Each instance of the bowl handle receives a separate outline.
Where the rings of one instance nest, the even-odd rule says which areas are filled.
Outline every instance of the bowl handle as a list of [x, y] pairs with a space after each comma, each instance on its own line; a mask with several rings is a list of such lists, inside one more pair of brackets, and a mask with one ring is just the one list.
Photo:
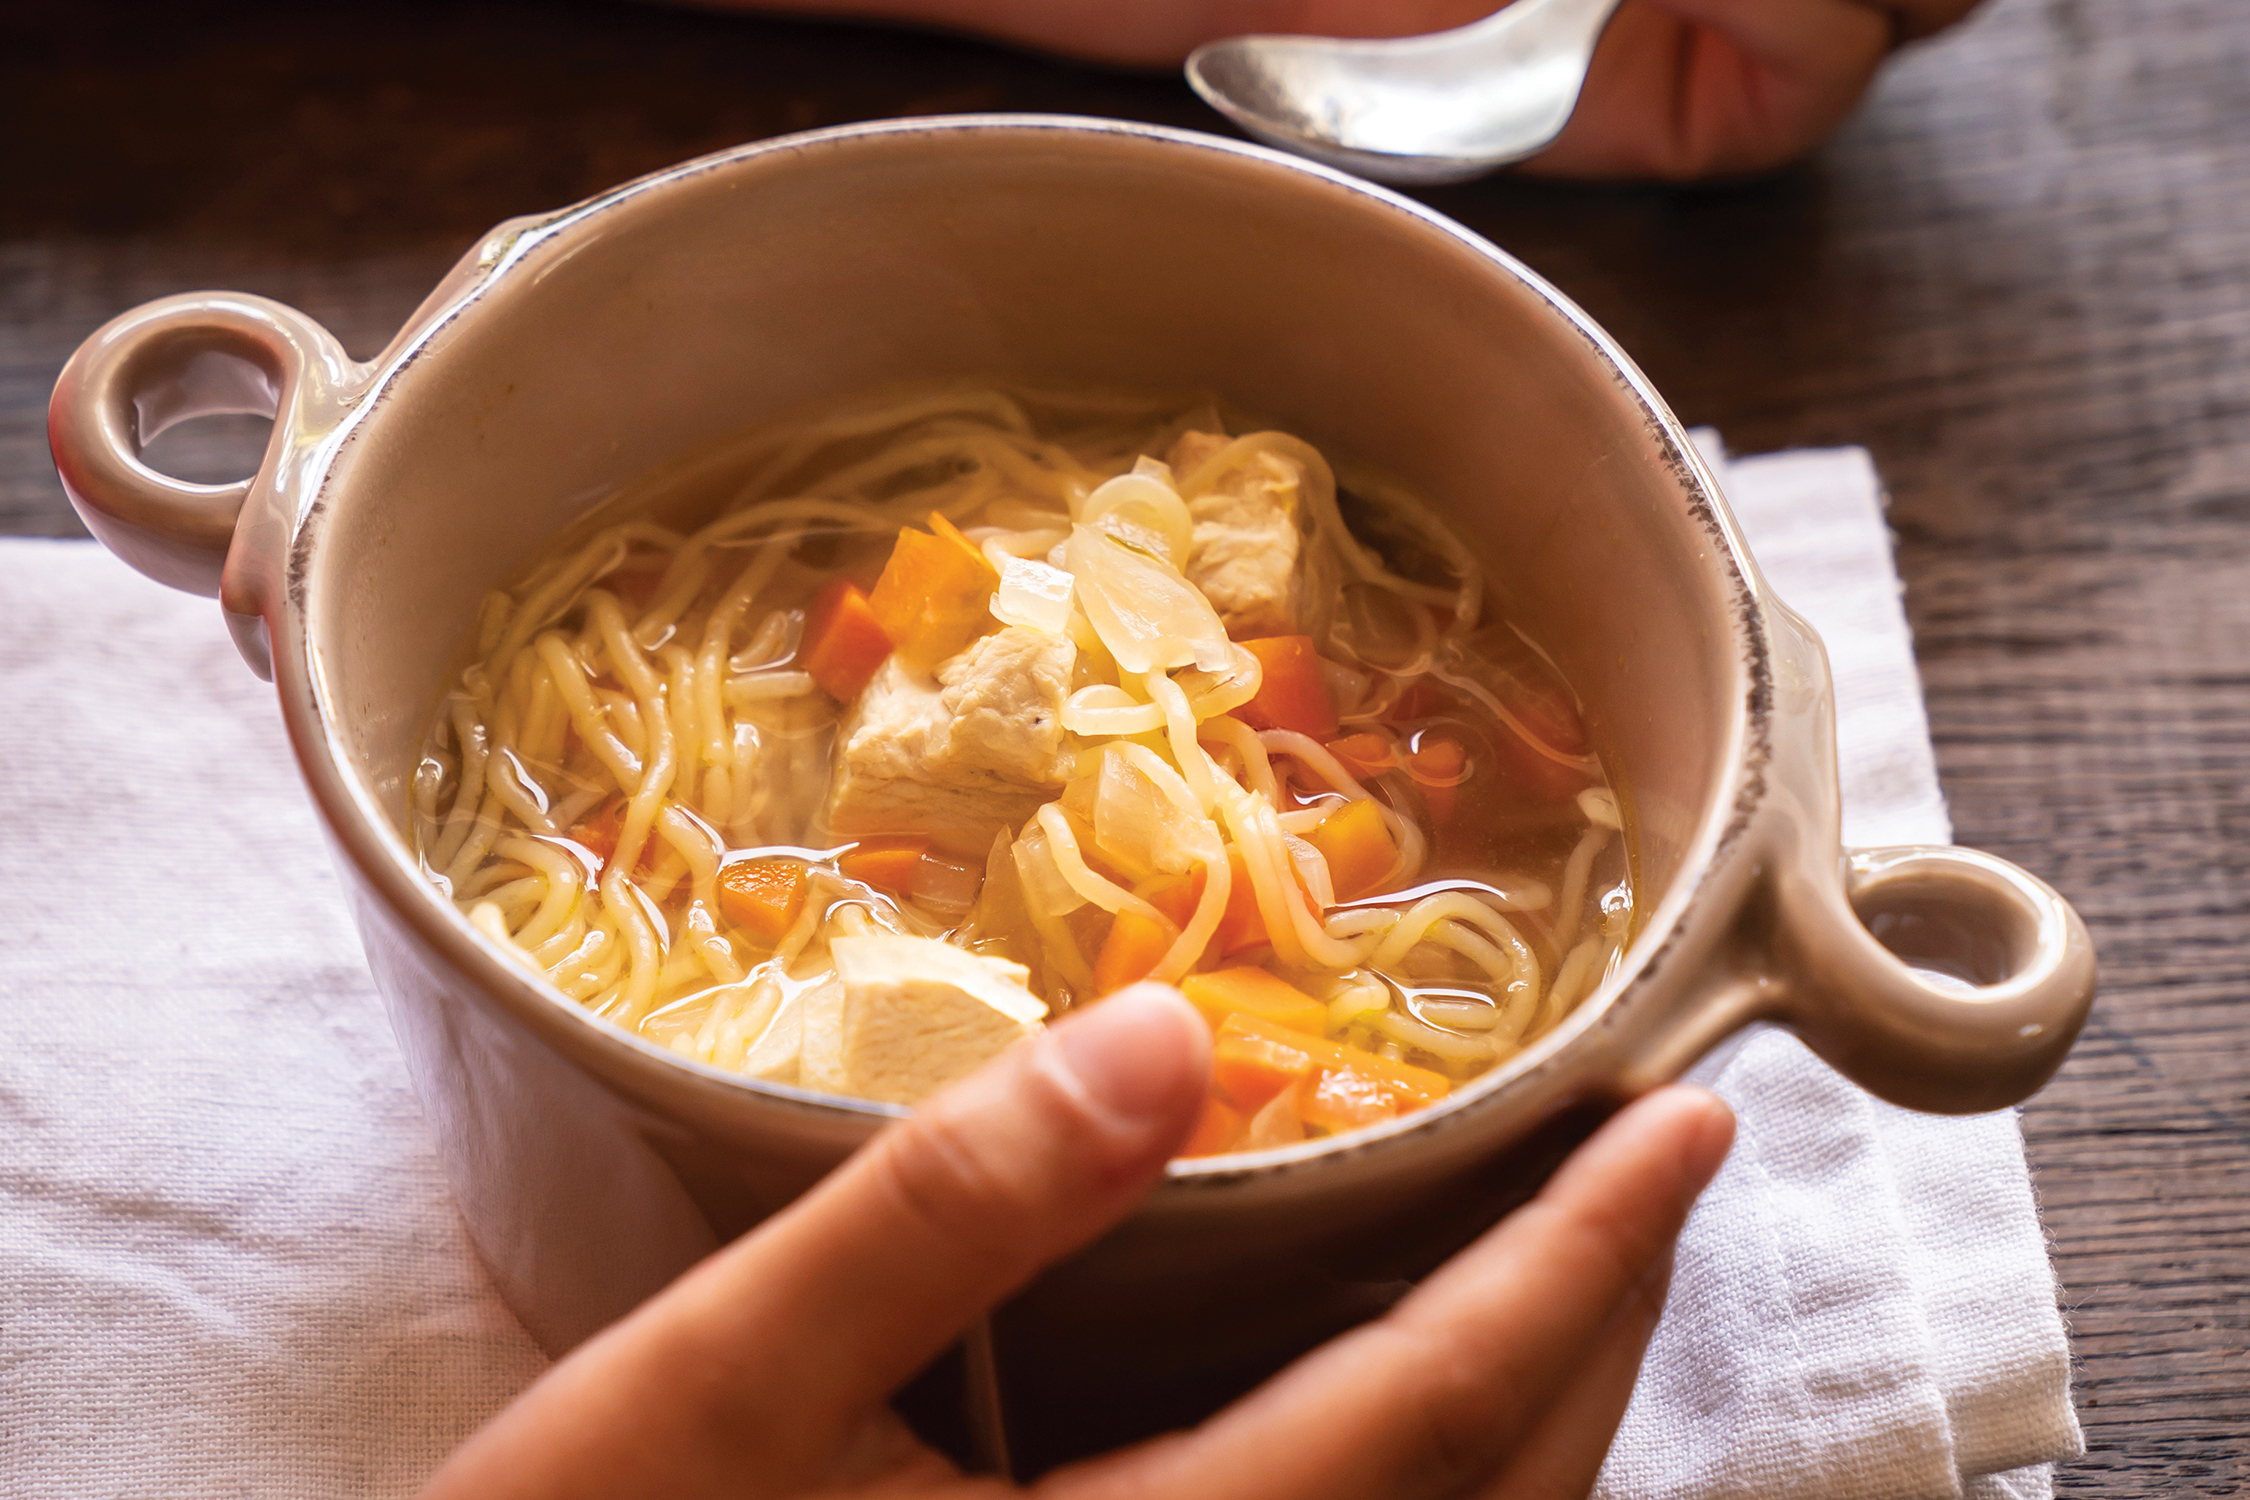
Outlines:
[[1931, 844], [1848, 851], [1840, 877], [1784, 883], [1776, 960], [1785, 979], [1771, 1011], [1832, 1065], [1875, 1094], [1901, 1106], [1937, 1113], [1967, 1114], [2016, 1105], [2036, 1091], [2059, 1067], [2083, 1024], [2096, 988], [2096, 966], [2091, 940], [2080, 917], [2056, 891], [2016, 865], [1977, 850]]
[[[218, 596], [237, 522], [254, 487], [271, 482], [300, 425], [285, 419], [302, 411], [316, 386], [323, 394], [356, 381], [359, 371], [332, 335], [308, 317], [280, 303], [247, 294], [205, 291], [160, 298], [115, 318], [87, 339], [67, 362], [49, 405], [49, 444], [66, 493], [86, 525], [114, 554], [158, 582], [206, 596]], [[142, 461], [141, 446], [167, 427], [196, 416], [251, 412], [278, 418], [258, 475], [229, 484], [192, 484], [160, 473]]]
[[1828, 879], [1781, 880], [1746, 899], [1730, 934], [1653, 1030], [1632, 1041], [1630, 1059], [1616, 1067], [1612, 1091], [1627, 1098], [1671, 1080], [1764, 1022], [1783, 1024], [1853, 1082], [1894, 1104], [1936, 1114], [1976, 1114], [2022, 1103], [2054, 1074], [2077, 1036], [2096, 992], [2096, 966], [2090, 938], [2076, 911], [2045, 883], [2004, 859], [1949, 845], [1850, 850]]

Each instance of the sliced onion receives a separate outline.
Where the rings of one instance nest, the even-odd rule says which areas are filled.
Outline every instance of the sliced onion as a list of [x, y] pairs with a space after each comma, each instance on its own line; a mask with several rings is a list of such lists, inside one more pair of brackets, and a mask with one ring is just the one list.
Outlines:
[[1145, 879], [1159, 868], [1157, 860], [1160, 810], [1155, 790], [1149, 780], [1119, 755], [1105, 752], [1096, 782], [1092, 821], [1095, 846], [1132, 881]]
[[1225, 671], [1235, 664], [1235, 650], [1210, 602], [1175, 569], [1127, 547], [1102, 531], [1080, 524], [1065, 545], [1066, 566], [1075, 579], [1079, 605], [1122, 672], [1136, 676], [1193, 665], [1207, 671]]
[[1185, 504], [1164, 476], [1137, 468], [1097, 486], [1078, 509], [1077, 520], [1142, 549], [1176, 568], [1185, 567], [1192, 542], [1193, 524]]
[[909, 898], [918, 906], [949, 920], [959, 920], [974, 906], [985, 877], [983, 867], [958, 862], [926, 852], [917, 864]]
[[1230, 712], [1254, 699], [1262, 683], [1262, 667], [1258, 657], [1236, 645], [1233, 663], [1225, 669], [1214, 671], [1195, 670], [1182, 673], [1174, 680], [1189, 699], [1195, 719], [1201, 723]]
[[1056, 862], [1045, 831], [1036, 826], [1015, 841], [1014, 854], [1026, 904], [1035, 918], [1050, 919], [1062, 917], [1086, 904], [1086, 900], [1063, 875]]
[[[1147, 773], [1147, 761], [1170, 772], [1150, 749], [1112, 744], [1104, 755], [1093, 798], [1093, 843], [1131, 877], [1145, 879], [1160, 869], [1167, 875], [1184, 875], [1217, 853], [1217, 828], [1200, 814], [1191, 814]], [[1132, 756], [1128, 749], [1141, 750], [1141, 756]]]
[[1137, 880], [1157, 871], [1177, 875], [1222, 857], [1218, 826], [1201, 813], [1183, 779], [1146, 746], [1114, 744], [1106, 746], [1094, 801], [1093, 823], [1096, 846]]
[[1000, 563], [1000, 583], [990, 605], [991, 614], [1004, 624], [1028, 627], [1051, 635], [1066, 632], [1072, 611], [1073, 579], [1068, 572], [1034, 559], [1008, 556]]

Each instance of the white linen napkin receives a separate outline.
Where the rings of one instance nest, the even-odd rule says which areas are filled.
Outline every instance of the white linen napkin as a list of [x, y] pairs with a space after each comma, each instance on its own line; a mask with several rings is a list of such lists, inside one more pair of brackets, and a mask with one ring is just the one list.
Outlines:
[[[539, 1373], [544, 1359], [502, 1306], [469, 1248], [364, 966], [267, 688], [239, 664], [211, 605], [143, 581], [89, 543], [0, 539], [0, 1141], [0, 1497], [377, 1497], [409, 1494], [454, 1445]], [[1604, 1496], [2030, 1497], [2050, 1492], [2044, 1462], [2079, 1451], [2062, 1330], [2013, 1115], [1938, 1121], [1874, 1104], [1775, 1032], [1736, 1051], [1715, 1079], [1743, 1118], [1738, 1147], [1683, 1238], [1671, 1304], [1600, 1488]], [[1729, 490], [1769, 573], [1826, 634], [1840, 684], [1848, 838], [1866, 844], [1947, 835], [1871, 467], [1858, 449], [1750, 459], [1729, 468]]]
[[[2052, 1461], [2080, 1453], [2083, 1443], [2068, 1393], [2069, 1352], [2014, 1111], [1947, 1120], [1877, 1102], [1835, 1074], [1786, 1033], [1768, 1029], [1698, 1073], [1736, 1108], [1738, 1144], [1682, 1235], [1670, 1300], [1596, 1493], [1606, 1500], [1786, 1496], [1816, 1500], [2025, 1500], [2052, 1495]], [[1769, 580], [1823, 635], [1835, 681], [1846, 845], [1950, 841], [1875, 471], [1864, 449], [1800, 450], [1729, 462], [1713, 433], [1696, 433]]]

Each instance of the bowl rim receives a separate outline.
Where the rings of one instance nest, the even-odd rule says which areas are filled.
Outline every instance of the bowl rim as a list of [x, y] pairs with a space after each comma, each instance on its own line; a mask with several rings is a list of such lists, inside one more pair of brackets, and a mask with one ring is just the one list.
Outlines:
[[1712, 541], [1705, 555], [1732, 618], [1737, 688], [1716, 784], [1682, 853], [1680, 870], [1604, 983], [1540, 1041], [1425, 1109], [1389, 1122], [1286, 1147], [1169, 1162], [1167, 1189], [1213, 1189], [1397, 1151], [1463, 1128], [1493, 1098], [1561, 1065], [1576, 1043], [1653, 984], [1728, 851], [1744, 837], [1762, 800], [1771, 736], [1769, 651], [1759, 575], [1716, 481], [1684, 426], [1617, 342], [1554, 286], [1500, 247], [1435, 210], [1362, 179], [1261, 146], [1171, 126], [1057, 114], [968, 114], [869, 121], [759, 140], [675, 164], [548, 213], [507, 220], [493, 229], [412, 315], [384, 351], [360, 369], [364, 379], [338, 423], [305, 454], [310, 490], [293, 522], [272, 642], [275, 682], [298, 761], [334, 844], [424, 946], [578, 1067], [595, 1066], [604, 1084], [668, 1115], [691, 1101], [722, 1112], [748, 1105], [791, 1112], [816, 1129], [863, 1138], [909, 1109], [747, 1078], [674, 1053], [585, 1009], [521, 967], [422, 876], [417, 859], [341, 735], [345, 714], [312, 627], [321, 590], [321, 539], [348, 487], [349, 452], [445, 330], [609, 216], [709, 175], [852, 150], [864, 143], [1004, 136], [1174, 151], [1182, 163], [1274, 173], [1333, 195], [1340, 212], [1387, 214], [1468, 253], [1543, 302], [1637, 407], [1691, 516]]

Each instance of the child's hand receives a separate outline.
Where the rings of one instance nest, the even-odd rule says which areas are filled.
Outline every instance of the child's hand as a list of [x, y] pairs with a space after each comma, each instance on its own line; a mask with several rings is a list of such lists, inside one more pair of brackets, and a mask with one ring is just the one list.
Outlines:
[[[1624, 0], [1597, 50], [1579, 108], [1557, 143], [1520, 170], [1567, 177], [1685, 179], [1763, 171], [1801, 157], [1827, 136], [1855, 106], [1885, 56], [1898, 42], [1935, 33], [1966, 15], [1976, 0]], [[1100, 0], [794, 0], [791, 11], [863, 16], [950, 27], [1078, 57], [1146, 66], [1174, 66], [1201, 41], [1250, 32], [1287, 32], [1358, 37], [1416, 34], [1465, 24], [1497, 9], [1491, 0], [1152, 0], [1123, 6]], [[774, 0], [715, 0], [723, 4], [760, 5]]]
[[1549, 176], [1679, 180], [1757, 172], [1781, 166], [1808, 153], [1841, 124], [1870, 84], [1882, 60], [1898, 42], [1936, 32], [1965, 16], [1976, 0], [1907, 0], [1887, 6], [1864, 0], [1624, 0], [1596, 52], [1579, 106], [1557, 142], [1521, 170]]
[[[962, 1478], [888, 1411], [886, 1397], [971, 1323], [1046, 1265], [1085, 1244], [1130, 1212], [1191, 1128], [1207, 1085], [1209, 1044], [1204, 1022], [1172, 991], [1144, 984], [1110, 997], [997, 1060], [876, 1139], [799, 1203], [708, 1261], [559, 1365], [456, 1454], [425, 1490], [425, 1500], [509, 1500], [524, 1497], [1001, 1496], [999, 1480]], [[1731, 1141], [1732, 1117], [1706, 1092], [1672, 1087], [1631, 1106], [1581, 1149], [1537, 1198], [1432, 1277], [1387, 1316], [1317, 1351], [1200, 1428], [1059, 1471], [1035, 1487], [1055, 1497], [1176, 1500], [1585, 1493], [1605, 1453], [1661, 1305], [1675, 1234]]]

